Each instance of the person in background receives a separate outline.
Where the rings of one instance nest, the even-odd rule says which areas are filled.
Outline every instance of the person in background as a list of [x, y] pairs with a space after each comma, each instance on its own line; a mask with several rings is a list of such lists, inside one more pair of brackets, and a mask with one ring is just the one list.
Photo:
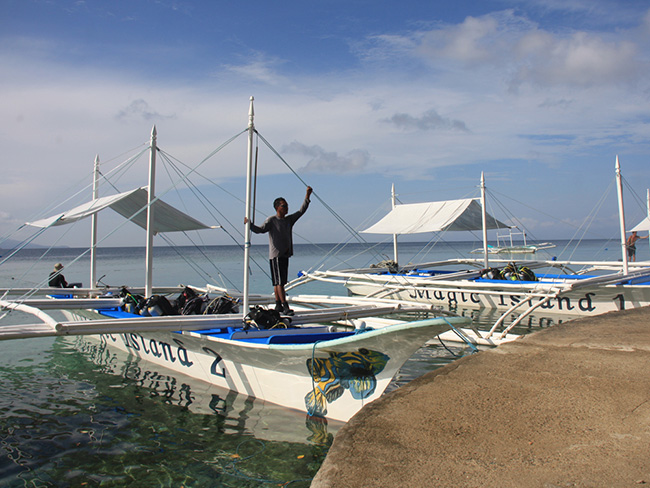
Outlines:
[[[258, 234], [269, 233], [269, 257], [272, 283], [274, 287], [274, 294], [276, 303], [275, 310], [286, 315], [293, 315], [293, 311], [289, 308], [284, 287], [287, 282], [289, 258], [293, 255], [292, 229], [297, 220], [305, 213], [309, 205], [312, 188], [307, 186], [305, 198], [300, 209], [292, 214], [288, 214], [288, 202], [281, 197], [275, 199], [273, 204], [276, 214], [267, 218], [261, 227], [251, 222], [250, 227], [253, 232]], [[244, 223], [249, 222], [245, 216]]]
[[65, 278], [61, 273], [63, 266], [60, 262], [54, 265], [54, 270], [50, 274], [48, 283], [50, 287], [63, 288], [68, 288], [69, 286]]
[[626, 245], [627, 249], [628, 259], [631, 263], [636, 261], [636, 241], [643, 239], [647, 239], [649, 236], [638, 236], [636, 231], [633, 231], [631, 235], [627, 239]]

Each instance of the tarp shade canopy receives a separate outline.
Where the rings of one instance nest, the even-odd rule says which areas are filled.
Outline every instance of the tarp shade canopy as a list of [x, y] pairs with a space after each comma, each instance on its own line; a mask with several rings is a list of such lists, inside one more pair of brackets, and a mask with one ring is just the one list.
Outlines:
[[650, 217], [646, 217], [646, 218], [641, 221], [641, 222], [631, 229], [631, 231], [635, 231], [639, 232], [640, 231], [650, 231]]
[[[43, 228], [68, 224], [81, 220], [107, 208], [111, 208], [124, 217], [146, 230], [148, 195], [148, 191], [145, 187], [110, 196], [99, 198], [76, 207], [67, 212], [61, 213], [51, 217], [32, 222], [28, 222], [27, 225]], [[153, 205], [154, 212], [153, 233], [196, 230], [212, 228], [195, 219], [160, 200], [156, 200]]]
[[[460, 199], [456, 200], [397, 205], [387, 215], [375, 224], [361, 232], [377, 234], [409, 234], [446, 231], [475, 231], [483, 229], [482, 216], [482, 206], [474, 199]], [[488, 214], [486, 220], [486, 229], [510, 228], [510, 226], [499, 221]]]

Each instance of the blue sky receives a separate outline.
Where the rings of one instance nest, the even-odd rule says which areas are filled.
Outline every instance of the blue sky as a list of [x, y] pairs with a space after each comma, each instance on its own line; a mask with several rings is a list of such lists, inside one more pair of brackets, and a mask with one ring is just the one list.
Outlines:
[[[473, 196], [483, 171], [489, 188], [520, 220], [532, 236], [543, 240], [572, 237], [609, 188], [609, 195], [586, 237], [610, 237], [618, 231], [615, 194], [611, 193], [615, 156], [619, 155], [625, 180], [628, 228], [644, 217], [650, 149], [650, 7], [646, 1], [558, 0], [455, 1], [447, 2], [399, 1], [244, 2], [147, 0], [115, 1], [1, 0], [0, 47], [2, 178], [0, 182], [0, 234], [5, 235], [65, 193], [71, 181], [91, 170], [96, 153], [104, 162], [148, 139], [152, 125], [157, 125], [160, 147], [182, 160], [199, 161], [222, 142], [246, 127], [249, 96], [255, 96], [257, 129], [331, 208], [355, 228], [387, 206], [392, 182], [403, 203]], [[280, 193], [295, 207], [299, 206], [305, 187], [282, 166], [271, 162], [261, 170], [259, 201], [268, 203]], [[297, 230], [313, 242], [333, 242], [348, 237], [317, 200]], [[205, 170], [235, 193], [243, 192], [244, 154], [239, 161]], [[65, 245], [86, 245], [86, 232], [66, 235]], [[232, 208], [235, 220], [243, 216], [243, 209]], [[140, 245], [136, 234], [128, 244]]]

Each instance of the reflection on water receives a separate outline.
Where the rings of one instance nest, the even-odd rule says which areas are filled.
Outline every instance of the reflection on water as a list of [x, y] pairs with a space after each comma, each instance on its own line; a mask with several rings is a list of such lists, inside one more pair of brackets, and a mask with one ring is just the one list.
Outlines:
[[[577, 315], [547, 314], [540, 312], [536, 312], [524, 317], [511, 331], [511, 333], [518, 334], [525, 334], [571, 320], [577, 318]], [[474, 326], [483, 330], [490, 330], [495, 323], [499, 320], [503, 313], [503, 311], [485, 308], [479, 309], [456, 307], [450, 307], [447, 309], [458, 315], [470, 318]], [[517, 313], [506, 314], [501, 326], [496, 329], [502, 331], [521, 316]]]
[[[258, 486], [261, 482], [281, 484], [291, 482], [291, 486], [307, 486], [319, 467], [340, 424], [321, 420], [314, 421], [298, 413], [228, 391], [215, 388], [180, 375], [152, 369], [147, 363], [119, 357], [98, 342], [82, 341], [76, 345], [57, 339], [37, 354], [9, 367], [0, 366], [0, 423], [1, 429], [0, 486], [232, 486]], [[17, 341], [22, 345], [35, 341]]]

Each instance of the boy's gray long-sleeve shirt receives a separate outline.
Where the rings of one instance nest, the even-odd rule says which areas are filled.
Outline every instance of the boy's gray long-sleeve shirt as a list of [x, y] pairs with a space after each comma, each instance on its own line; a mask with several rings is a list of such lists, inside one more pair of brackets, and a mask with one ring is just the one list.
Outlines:
[[273, 215], [267, 218], [261, 227], [251, 223], [250, 227], [253, 232], [259, 234], [269, 232], [269, 259], [280, 257], [289, 257], [293, 255], [292, 228], [295, 223], [305, 212], [309, 206], [310, 200], [306, 197], [299, 211], [288, 215], [281, 219], [277, 215]]

